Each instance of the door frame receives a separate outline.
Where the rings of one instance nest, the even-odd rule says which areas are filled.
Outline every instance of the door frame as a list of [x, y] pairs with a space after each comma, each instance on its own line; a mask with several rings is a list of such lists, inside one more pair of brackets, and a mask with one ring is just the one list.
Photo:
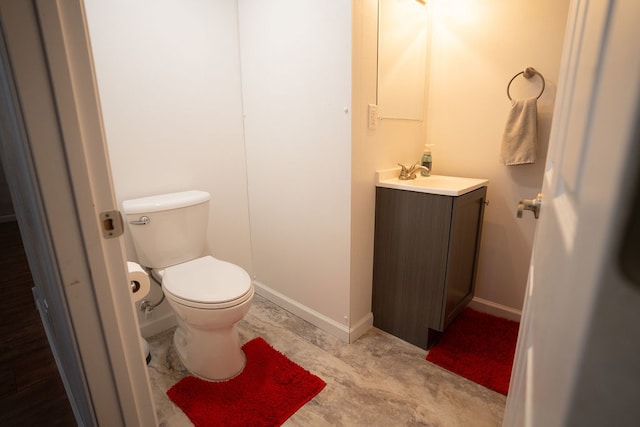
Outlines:
[[47, 334], [79, 425], [157, 425], [154, 406], [134, 308], [128, 285], [123, 237], [104, 238], [100, 213], [117, 210], [103, 129], [100, 106], [82, 0], [71, 0], [20, 2], [0, 0], [0, 23], [4, 47], [1, 76], [2, 158], [29, 262], [36, 284], [35, 296]]
[[74, 409], [80, 425], [157, 425], [147, 371], [139, 344], [139, 334], [133, 305], [129, 293], [122, 238], [104, 239], [99, 218], [100, 212], [118, 209], [113, 190], [89, 40], [82, 0], [37, 0], [30, 2], [0, 1], [0, 22], [7, 54], [3, 63], [1, 109], [4, 132], [11, 131], [12, 139], [2, 138], [2, 156], [31, 268], [47, 293], [39, 296], [45, 323], [49, 318], [54, 326], [50, 338], [55, 342], [59, 365], [68, 387], [76, 394]]

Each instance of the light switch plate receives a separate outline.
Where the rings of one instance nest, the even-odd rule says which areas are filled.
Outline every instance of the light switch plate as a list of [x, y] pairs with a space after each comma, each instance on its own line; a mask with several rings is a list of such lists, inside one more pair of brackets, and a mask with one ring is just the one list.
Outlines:
[[374, 104], [368, 104], [368, 128], [372, 130], [377, 128], [378, 112], [378, 106]]

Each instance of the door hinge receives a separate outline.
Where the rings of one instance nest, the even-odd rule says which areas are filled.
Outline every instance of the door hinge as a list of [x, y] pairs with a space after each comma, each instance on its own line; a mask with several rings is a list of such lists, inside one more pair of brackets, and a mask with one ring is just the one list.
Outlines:
[[115, 238], [121, 236], [124, 232], [124, 228], [123, 221], [121, 213], [117, 210], [112, 210], [110, 211], [105, 211], [100, 213], [100, 220], [103, 236], [105, 238]]

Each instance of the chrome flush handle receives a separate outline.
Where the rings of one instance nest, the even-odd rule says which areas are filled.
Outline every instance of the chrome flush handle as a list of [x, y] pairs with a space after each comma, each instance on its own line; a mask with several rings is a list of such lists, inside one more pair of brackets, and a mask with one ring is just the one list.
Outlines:
[[140, 220], [129, 221], [129, 224], [136, 225], [145, 225], [149, 223], [150, 222], [150, 218], [147, 216], [142, 216], [138, 219]]

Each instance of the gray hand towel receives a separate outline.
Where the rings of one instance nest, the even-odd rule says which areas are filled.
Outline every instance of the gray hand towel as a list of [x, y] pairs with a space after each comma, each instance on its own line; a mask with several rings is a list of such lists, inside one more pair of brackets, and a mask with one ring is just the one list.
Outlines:
[[500, 160], [503, 165], [517, 165], [521, 164], [534, 163], [536, 159], [537, 131], [537, 98], [530, 98], [522, 100], [512, 100], [512, 106], [508, 115], [504, 131], [500, 155]]

